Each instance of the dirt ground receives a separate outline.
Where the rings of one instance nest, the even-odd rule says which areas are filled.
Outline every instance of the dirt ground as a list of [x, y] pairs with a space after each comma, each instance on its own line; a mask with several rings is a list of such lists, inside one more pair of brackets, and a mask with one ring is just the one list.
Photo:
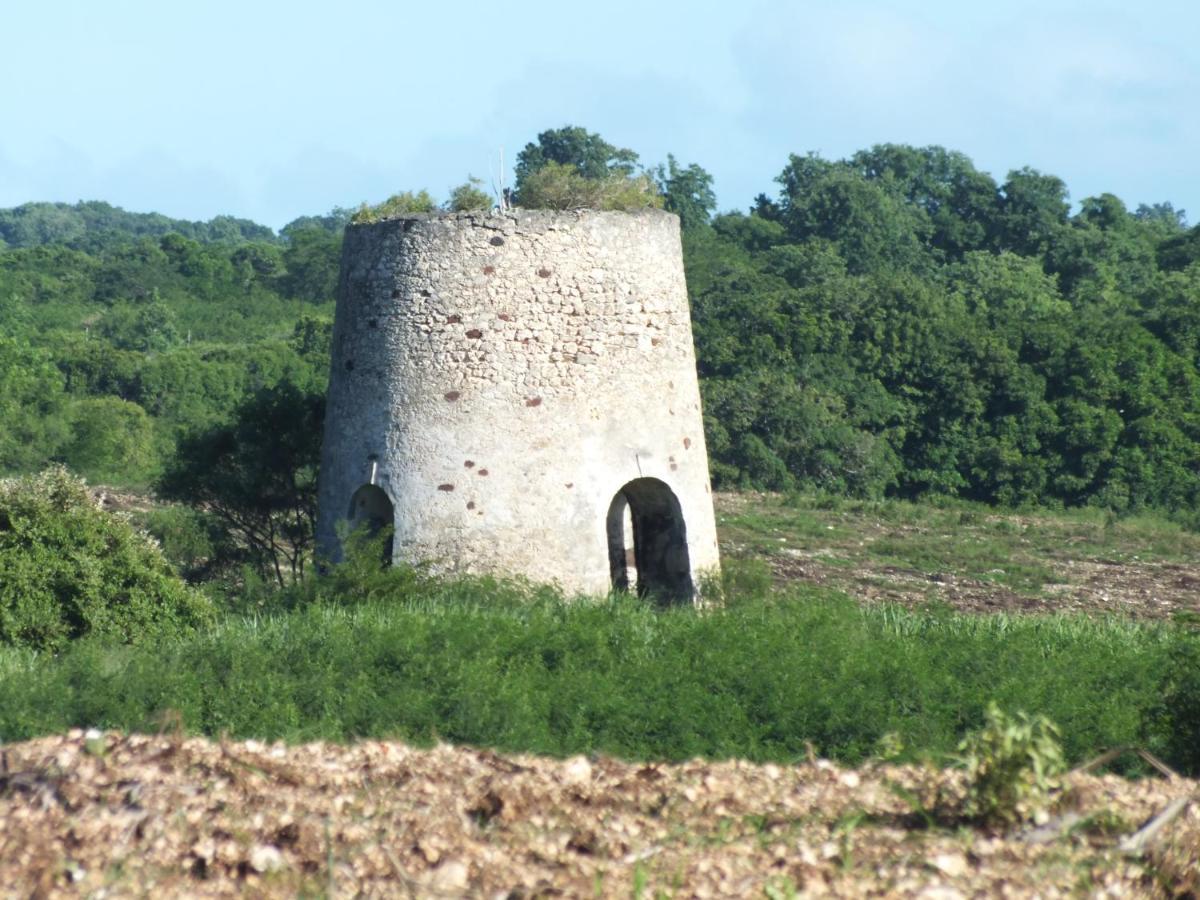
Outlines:
[[[1167, 552], [1154, 552], [1153, 537], [1132, 527], [1103, 538], [1098, 527], [1087, 527], [1050, 514], [1032, 515], [995, 512], [967, 524], [939, 522], [937, 510], [927, 508], [932, 521], [890, 521], [867, 513], [803, 510], [811, 529], [814, 517], [827, 533], [796, 530], [793, 518], [776, 496], [748, 493], [715, 495], [723, 559], [752, 557], [766, 561], [778, 583], [810, 583], [838, 589], [861, 601], [897, 603], [912, 608], [938, 602], [968, 612], [1076, 613], [1148, 620], [1173, 620], [1200, 623], [1200, 535], [1176, 535]], [[1036, 569], [1040, 577], [1035, 584], [1007, 583], [1003, 576], [1013, 564]], [[756, 533], [748, 534], [743, 524], [747, 515], [762, 520]], [[890, 557], [871, 552], [884, 543], [895, 549]], [[978, 553], [978, 545], [987, 543], [991, 555]]]
[[[444, 746], [424, 750], [389, 742], [296, 746], [75, 732], [0, 748], [0, 895], [7, 897], [380, 896], [522, 898], [545, 897], [682, 897], [909, 896], [947, 899], [968, 897], [1167, 896], [1200, 891], [1200, 809], [1194, 780], [1159, 778], [1133, 782], [1112, 776], [1070, 775], [1050, 823], [1001, 834], [922, 811], [954, 808], [963, 790], [961, 775], [906, 765], [845, 769], [821, 760], [795, 766], [692, 762], [675, 765], [630, 764], [607, 758], [555, 760]], [[1121, 852], [1120, 841], [1176, 799], [1194, 798], [1142, 853]]]

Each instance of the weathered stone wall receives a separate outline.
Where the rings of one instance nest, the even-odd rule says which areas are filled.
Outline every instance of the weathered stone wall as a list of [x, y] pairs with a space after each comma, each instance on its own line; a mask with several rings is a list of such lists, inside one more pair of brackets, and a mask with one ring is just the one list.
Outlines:
[[373, 480], [394, 503], [394, 554], [398, 559], [430, 561], [436, 569], [523, 574], [537, 581], [555, 581], [569, 591], [607, 592], [612, 578], [606, 522], [616, 492], [635, 478], [659, 479], [678, 498], [692, 576], [717, 566], [718, 558], [691, 329], [676, 216], [652, 210], [638, 213], [529, 211], [425, 215], [347, 227], [342, 261], [320, 487], [319, 546], [337, 555], [336, 522], [349, 516], [354, 492]]

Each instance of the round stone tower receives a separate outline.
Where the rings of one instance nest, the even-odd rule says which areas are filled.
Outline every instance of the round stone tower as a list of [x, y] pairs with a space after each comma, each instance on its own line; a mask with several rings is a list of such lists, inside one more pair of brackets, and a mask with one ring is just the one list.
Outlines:
[[430, 563], [435, 570], [523, 575], [536, 582], [556, 582], [569, 593], [601, 594], [617, 586], [669, 601], [691, 600], [700, 576], [719, 564], [678, 220], [667, 212], [519, 211], [418, 215], [347, 227], [339, 283], [319, 495], [318, 546], [325, 556], [337, 558], [345, 528], [393, 529], [387, 552], [392, 559]]

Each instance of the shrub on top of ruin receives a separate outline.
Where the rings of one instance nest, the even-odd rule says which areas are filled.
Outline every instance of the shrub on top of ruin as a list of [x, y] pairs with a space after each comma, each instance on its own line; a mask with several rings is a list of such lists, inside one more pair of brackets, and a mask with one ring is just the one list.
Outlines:
[[523, 178], [517, 202], [520, 207], [559, 210], [586, 208], [604, 210], [633, 210], [647, 208], [663, 208], [663, 198], [652, 178], [647, 174], [629, 174], [617, 171], [600, 178], [585, 177], [573, 166], [551, 161]]
[[153, 540], [135, 529], [125, 517], [99, 509], [82, 480], [62, 468], [51, 468], [39, 474], [0, 481], [0, 644], [40, 650], [59, 650], [71, 640], [89, 635], [129, 643], [157, 640], [212, 621], [215, 613], [208, 599], [182, 581]]
[[491, 209], [494, 204], [492, 196], [482, 189], [484, 182], [480, 179], [469, 175], [467, 181], [451, 189], [450, 196], [443, 208], [453, 212], [486, 211]]
[[415, 192], [407, 191], [392, 195], [388, 199], [377, 205], [362, 204], [351, 217], [350, 221], [354, 224], [374, 223], [385, 219], [408, 214], [434, 212], [437, 207], [431, 195], [425, 189]]

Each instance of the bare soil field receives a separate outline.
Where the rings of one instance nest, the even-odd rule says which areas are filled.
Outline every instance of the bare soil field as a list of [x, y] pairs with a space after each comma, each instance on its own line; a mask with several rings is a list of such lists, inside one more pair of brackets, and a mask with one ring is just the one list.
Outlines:
[[889, 501], [877, 503], [844, 501], [829, 509], [764, 494], [728, 493], [715, 496], [723, 559], [751, 558], [765, 560], [779, 584], [794, 582], [826, 585], [865, 602], [891, 602], [914, 608], [935, 602], [970, 612], [1081, 613], [1136, 618], [1200, 622], [1200, 536], [1155, 519], [1114, 520], [1098, 512], [1052, 513], [1011, 513], [971, 508], [940, 508]]
[[[606, 758], [555, 760], [444, 746], [421, 750], [392, 742], [293, 746], [174, 737], [76, 733], [5, 746], [0, 774], [0, 894], [6, 897], [389, 896], [436, 897], [713, 897], [876, 896], [957, 897], [1168, 896], [1200, 891], [1200, 810], [1194, 780], [1157, 778], [1134, 782], [1112, 776], [1070, 775], [1049, 823], [1000, 834], [947, 816], [962, 796], [961, 774], [912, 766], [868, 766], [852, 771], [818, 759], [798, 766], [695, 762], [673, 765], [632, 764]], [[1194, 799], [1141, 853], [1122, 852], [1120, 842], [1176, 799]]]

